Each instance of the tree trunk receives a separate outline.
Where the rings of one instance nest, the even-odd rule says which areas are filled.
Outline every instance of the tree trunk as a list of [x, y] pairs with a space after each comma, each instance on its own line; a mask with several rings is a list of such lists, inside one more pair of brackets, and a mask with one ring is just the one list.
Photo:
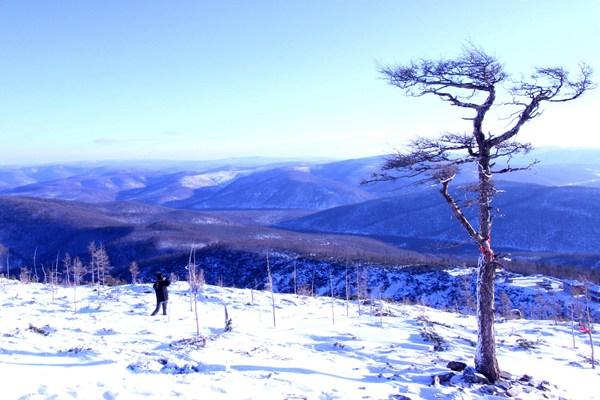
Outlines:
[[297, 271], [296, 260], [294, 260], [293, 280], [294, 288], [294, 295], [297, 295]]
[[586, 310], [586, 316], [585, 314], [587, 325], [587, 333], [589, 338], [589, 342], [591, 350], [591, 363], [592, 369], [595, 369], [596, 362], [595, 361], [594, 346], [592, 334], [593, 332], [593, 320], [590, 313], [590, 305], [589, 288], [588, 284], [584, 281], [585, 288]]
[[489, 149], [481, 149], [479, 164], [479, 216], [481, 239], [477, 291], [477, 309], [478, 339], [475, 360], [476, 369], [492, 381], [499, 379], [500, 371], [496, 356], [494, 324], [494, 291], [495, 265], [494, 256], [491, 246], [491, 204], [493, 193], [493, 188], [491, 180]]
[[479, 265], [477, 293], [477, 305], [478, 339], [475, 360], [476, 369], [492, 381], [496, 381], [499, 377], [500, 371], [496, 357], [495, 337], [494, 328], [494, 284], [495, 264], [487, 260], [481, 255]]
[[39, 282], [39, 279], [37, 271], [36, 262], [37, 251], [37, 247], [36, 247], [34, 252], [33, 259], [33, 264], [35, 280], [37, 282]]
[[274, 291], [272, 274], [270, 266], [269, 257], [269, 252], [267, 251], [266, 259], [267, 267], [268, 279], [268, 283], [270, 288], [272, 304], [272, 306], [273, 326], [276, 327], [276, 310], [274, 296]]
[[334, 295], [333, 280], [332, 271], [330, 271], [329, 281], [330, 287], [331, 304], [332, 320], [332, 324], [335, 324], [335, 302]]
[[345, 280], [346, 302], [346, 316], [349, 316], [349, 302], [350, 292], [349, 283], [348, 268], [348, 264], [346, 261]]
[[91, 275], [91, 281], [92, 285], [95, 285], [95, 277], [94, 264], [94, 260], [92, 256], [92, 259], [90, 263]]
[[358, 265], [356, 267], [356, 295], [358, 310], [358, 314], [360, 317], [361, 313], [361, 308], [360, 285], [360, 273]]
[[198, 306], [198, 301], [197, 297], [198, 295], [197, 290], [194, 290], [193, 293], [193, 301], [195, 318], [196, 326], [196, 336], [198, 337], [200, 336], [199, 325]]

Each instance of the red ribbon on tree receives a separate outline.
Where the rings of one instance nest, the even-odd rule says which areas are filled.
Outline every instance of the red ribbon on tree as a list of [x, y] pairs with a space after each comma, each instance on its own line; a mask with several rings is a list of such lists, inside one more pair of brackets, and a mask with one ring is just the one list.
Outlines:
[[[480, 251], [484, 256], [488, 256], [493, 259], [494, 258], [494, 254], [490, 244], [491, 234], [490, 237], [490, 238], [484, 241], [487, 245], [487, 247], [483, 245], [480, 245]], [[489, 251], [488, 249], [489, 247]]]
[[584, 323], [580, 323], [579, 327], [579, 331], [582, 333], [592, 333], [591, 327], [588, 326]]

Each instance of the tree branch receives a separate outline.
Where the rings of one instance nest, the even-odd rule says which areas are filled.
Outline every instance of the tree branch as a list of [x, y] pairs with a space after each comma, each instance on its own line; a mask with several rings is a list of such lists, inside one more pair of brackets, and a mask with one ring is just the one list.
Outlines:
[[442, 187], [440, 191], [446, 201], [450, 206], [455, 217], [461, 224], [465, 229], [469, 235], [476, 243], [480, 246], [483, 239], [479, 233], [474, 229], [472, 225], [464, 214], [459, 206], [454, 199], [450, 194], [448, 189], [449, 183], [455, 178], [455, 174], [445, 178], [440, 177], [439, 183], [441, 183]]
[[[573, 81], [569, 79], [569, 73], [560, 67], [548, 68], [537, 68], [535, 73], [532, 76], [532, 82], [526, 82], [522, 81], [513, 86], [509, 91], [516, 99], [513, 100], [514, 105], [523, 105], [513, 126], [502, 134], [490, 139], [490, 145], [495, 146], [512, 138], [518, 133], [523, 125], [528, 121], [537, 117], [541, 114], [539, 110], [540, 106], [543, 102], [567, 102], [578, 98], [585, 92], [593, 88], [594, 86], [591, 80], [592, 70], [588, 65], [580, 64], [580, 77]], [[527, 98], [529, 101], [521, 100], [516, 100], [519, 98]]]

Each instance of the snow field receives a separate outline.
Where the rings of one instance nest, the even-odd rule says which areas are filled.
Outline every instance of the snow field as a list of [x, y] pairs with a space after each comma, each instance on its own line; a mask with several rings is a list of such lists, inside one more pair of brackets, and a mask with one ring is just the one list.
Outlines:
[[[155, 304], [151, 285], [128, 285], [102, 289], [100, 296], [89, 286], [77, 287], [78, 311], [73, 313], [73, 288], [57, 288], [53, 302], [52, 288], [41, 284], [20, 284], [15, 281], [0, 280], [0, 336], [0, 374], [4, 382], [3, 399], [162, 399], [179, 397], [189, 399], [389, 399], [401, 394], [412, 399], [460, 399], [493, 398], [482, 394], [476, 386], [430, 386], [432, 375], [448, 372], [445, 364], [452, 359], [471, 365], [476, 337], [474, 318], [420, 306], [384, 304], [393, 317], [370, 315], [371, 306], [362, 304], [360, 317], [356, 302], [351, 302], [347, 317], [345, 301], [334, 301], [335, 325], [332, 321], [331, 298], [276, 294], [276, 328], [273, 324], [270, 293], [253, 291], [254, 305], [250, 290], [206, 286], [200, 296], [199, 309], [201, 333], [207, 340], [204, 347], [178, 341], [195, 337], [195, 320], [190, 308], [187, 282], [176, 282], [170, 288], [169, 316], [149, 316]], [[568, 399], [600, 399], [600, 369], [592, 370], [584, 358], [590, 354], [585, 335], [576, 333], [577, 349], [573, 349], [569, 323], [556, 325], [552, 322], [519, 320], [497, 324], [498, 355], [501, 368], [517, 376], [528, 374], [539, 380], [547, 380], [559, 387], [561, 396]], [[433, 351], [433, 345], [420, 334], [424, 328], [435, 332], [445, 340], [447, 351]], [[224, 332], [224, 304], [233, 320], [233, 332]], [[519, 399], [540, 399], [538, 392], [521, 392]], [[517, 339], [527, 339], [535, 348], [525, 349], [517, 343]]]

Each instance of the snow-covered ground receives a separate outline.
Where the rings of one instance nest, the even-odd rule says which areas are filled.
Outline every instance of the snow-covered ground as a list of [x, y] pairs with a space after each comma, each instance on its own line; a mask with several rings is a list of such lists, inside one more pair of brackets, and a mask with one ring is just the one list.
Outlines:
[[[78, 311], [73, 313], [73, 288], [58, 288], [54, 296], [49, 286], [0, 280], [0, 374], [3, 384], [2, 399], [152, 399], [182, 398], [187, 399], [403, 399], [448, 399], [503, 398], [484, 394], [487, 386], [466, 384], [457, 374], [450, 385], [431, 385], [431, 376], [448, 372], [447, 361], [462, 361], [472, 365], [475, 335], [475, 318], [419, 306], [396, 304], [383, 306], [389, 316], [377, 317], [378, 306], [362, 305], [360, 316], [356, 302], [350, 302], [348, 316], [345, 301], [335, 300], [333, 323], [331, 299], [275, 294], [277, 327], [273, 325], [270, 293], [206, 286], [199, 302], [200, 329], [207, 342], [187, 340], [195, 337], [196, 328], [185, 281], [172, 284], [168, 316], [149, 317], [155, 302], [150, 285], [130, 285], [107, 288], [98, 296], [90, 286], [77, 288]], [[576, 333], [577, 348], [573, 350], [570, 324], [544, 321], [515, 320], [497, 324], [498, 355], [501, 368], [517, 377], [528, 374], [537, 382], [545, 380], [558, 387], [545, 392], [526, 384], [513, 384], [512, 394], [521, 399], [553, 398], [582, 399], [600, 399], [600, 368], [593, 370], [586, 359], [591, 351], [584, 335]], [[444, 339], [443, 351], [434, 351], [433, 344], [424, 338], [423, 332], [433, 333]], [[224, 332], [224, 304], [233, 320], [233, 332]], [[526, 350], [519, 342], [534, 346]]]

